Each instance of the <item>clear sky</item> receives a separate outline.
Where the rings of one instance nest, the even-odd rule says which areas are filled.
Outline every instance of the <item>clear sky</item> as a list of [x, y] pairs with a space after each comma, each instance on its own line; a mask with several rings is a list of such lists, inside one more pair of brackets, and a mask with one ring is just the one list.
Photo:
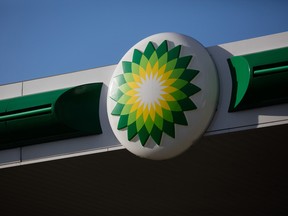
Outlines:
[[288, 0], [159, 0], [106, 0], [102, 1], [98, 0], [0, 0], [0, 85], [75, 71], [104, 66], [117, 63], [131, 46], [146, 37], [161, 32], [176, 32], [188, 35], [196, 39], [205, 46], [209, 46], [271, 34], [288, 31]]

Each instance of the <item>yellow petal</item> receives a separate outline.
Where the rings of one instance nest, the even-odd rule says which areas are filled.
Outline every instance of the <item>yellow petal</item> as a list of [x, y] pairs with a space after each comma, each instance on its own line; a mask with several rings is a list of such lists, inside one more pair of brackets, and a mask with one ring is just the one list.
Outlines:
[[137, 110], [136, 117], [137, 120], [142, 114], [143, 112], [143, 106], [139, 106]]
[[163, 91], [166, 93], [172, 93], [178, 90], [178, 89], [172, 86], [168, 86], [164, 88], [163, 87]]
[[161, 77], [161, 81], [165, 81], [168, 80], [171, 75], [172, 71], [171, 69], [170, 71], [168, 71], [162, 75], [164, 76]]
[[160, 100], [160, 103], [161, 107], [167, 110], [170, 110], [170, 106], [168, 104], [165, 100]]
[[155, 119], [155, 108], [151, 108], [150, 111], [150, 113], [149, 114], [153, 122]]
[[[146, 73], [147, 69], [148, 68], [145, 69], [141, 67], [140, 68], [140, 72], [139, 70], [140, 74], [139, 72], [140, 78], [140, 79], [144, 79], [146, 77], [147, 71]], [[149, 63], [146, 65], [151, 65]]]
[[140, 102], [138, 101], [134, 103], [131, 108], [131, 113], [137, 110], [139, 107]]
[[162, 84], [165, 86], [169, 86], [174, 83], [177, 79], [173, 78], [171, 79], [166, 79], [166, 81]]
[[[164, 74], [166, 68], [166, 64], [162, 66], [158, 71], [158, 76], [160, 76]], [[171, 72], [172, 72], [172, 71], [171, 70]]]
[[[152, 70], [153, 75], [157, 74], [159, 69], [159, 62], [157, 61], [153, 67]], [[149, 73], [149, 75], [150, 75], [150, 74]]]
[[162, 97], [167, 101], [176, 101], [174, 97], [169, 94], [163, 94]]
[[152, 67], [150, 61], [149, 61], [146, 66], [145, 70], [147, 71], [151, 71], [152, 69]]
[[139, 92], [134, 89], [131, 89], [133, 90], [129, 90], [128, 92], [124, 93], [129, 96], [134, 96]]
[[147, 105], [144, 109], [143, 114], [144, 123], [146, 121], [149, 114], [149, 110]]
[[139, 88], [139, 84], [136, 82], [130, 82], [126, 83], [128, 84], [130, 88], [135, 89], [135, 88]]
[[158, 115], [163, 118], [163, 116], [162, 107], [160, 105], [156, 104], [155, 107], [155, 108], [156, 113], [160, 114]]
[[135, 82], [139, 83], [141, 80], [140, 76], [138, 74], [134, 74], [133, 72], [132, 76], [133, 74], [133, 78]]
[[130, 98], [126, 103], [127, 104], [134, 104], [138, 98], [138, 96], [134, 96]]

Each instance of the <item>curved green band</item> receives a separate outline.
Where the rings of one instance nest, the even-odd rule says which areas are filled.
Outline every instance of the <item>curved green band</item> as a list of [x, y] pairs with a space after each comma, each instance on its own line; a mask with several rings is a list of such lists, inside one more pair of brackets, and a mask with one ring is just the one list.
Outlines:
[[74, 137], [102, 133], [99, 117], [99, 103], [102, 83], [94, 83], [47, 92], [8, 99], [0, 101], [0, 149], [5, 149], [57, 140]]
[[272, 50], [240, 56], [234, 56], [228, 59], [228, 63], [230, 68], [232, 80], [232, 91], [229, 112], [234, 112], [240, 110], [288, 102], [288, 47]]

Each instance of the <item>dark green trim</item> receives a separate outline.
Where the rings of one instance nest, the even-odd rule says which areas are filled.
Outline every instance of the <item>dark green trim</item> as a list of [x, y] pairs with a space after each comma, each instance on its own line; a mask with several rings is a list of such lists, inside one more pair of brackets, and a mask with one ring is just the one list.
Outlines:
[[263, 69], [254, 70], [254, 74], [255, 76], [259, 75], [262, 76], [260, 75], [265, 75], [273, 73], [276, 73], [288, 71], [288, 65], [284, 66], [281, 66], [269, 68]]
[[288, 102], [288, 47], [272, 50], [240, 56], [234, 56], [228, 59], [228, 63], [230, 68], [232, 79], [232, 91], [229, 112], [232, 112], [240, 110], [271, 105]]
[[99, 106], [102, 83], [93, 83], [75, 87], [19, 97], [0, 101], [0, 149], [4, 149], [17, 147], [39, 143], [80, 136], [96, 134], [102, 133], [99, 116]]
[[41, 115], [45, 114], [50, 113], [52, 112], [52, 108], [50, 103], [49, 105], [45, 106], [38, 107], [30, 109], [26, 110], [28, 109], [23, 110], [19, 110], [16, 112], [6, 112], [4, 115], [0, 116], [0, 122], [7, 121], [9, 121], [23, 118], [27, 118], [32, 116]]

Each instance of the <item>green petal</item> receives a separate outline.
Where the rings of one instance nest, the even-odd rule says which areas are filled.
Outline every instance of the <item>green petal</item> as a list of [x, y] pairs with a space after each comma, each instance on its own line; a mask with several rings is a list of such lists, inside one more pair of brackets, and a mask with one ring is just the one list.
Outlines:
[[136, 135], [137, 134], [136, 123], [134, 123], [128, 126], [128, 140], [131, 141]]
[[173, 83], [170, 85], [174, 87], [176, 87], [174, 88], [180, 89], [188, 84], [188, 82], [186, 80], [178, 79]]
[[142, 52], [136, 49], [135, 48], [133, 55], [132, 62], [133, 62], [139, 65], [141, 60], [142, 54], [143, 56]]
[[[131, 73], [127, 73], [123, 75], [125, 79], [126, 83], [131, 82], [135, 81], [134, 80], [133, 74]], [[132, 65], [133, 67], [133, 64]]]
[[139, 117], [136, 121], [136, 127], [138, 132], [142, 129], [145, 123], [143, 117], [143, 115], [139, 116]]
[[124, 93], [125, 93], [129, 91], [130, 89], [131, 91], [131, 87], [126, 83], [122, 85], [117, 89], [119, 89], [118, 92], [119, 90]]
[[169, 106], [171, 111], [182, 111], [182, 109], [178, 102], [176, 101], [167, 101], [167, 102]]
[[149, 61], [152, 67], [153, 67], [158, 60], [158, 57], [156, 51], [155, 52], [154, 51], [149, 59]]
[[124, 94], [123, 94], [118, 101], [118, 103], [124, 104], [128, 103], [127, 102], [131, 97]]
[[178, 101], [188, 97], [185, 93], [180, 90], [178, 90], [176, 91], [171, 93], [170, 95], [176, 99]]
[[174, 123], [169, 122], [164, 120], [163, 125], [163, 131], [168, 135], [173, 138], [175, 138], [175, 132]]
[[165, 120], [173, 123], [173, 116], [170, 110], [162, 109], [163, 115], [163, 119]]
[[183, 91], [188, 97], [192, 95], [193, 95], [201, 90], [199, 87], [189, 82], [186, 86], [185, 86], [180, 90]]
[[[139, 66], [140, 66], [145, 69], [146, 68], [149, 61], [147, 57], [144, 55], [142, 55], [141, 61]], [[133, 72], [134, 74], [134, 71]]]
[[185, 111], [197, 109], [196, 105], [192, 102], [190, 98], [185, 98], [185, 99], [178, 101], [178, 102], [184, 112]]
[[145, 55], [147, 59], [149, 59], [155, 50], [155, 49], [152, 42], [149, 42], [144, 52], [144, 56]]
[[123, 107], [124, 109], [124, 104], [121, 104], [117, 103], [114, 108], [112, 112], [110, 113], [113, 115], [120, 115], [122, 111]]
[[159, 60], [159, 68], [160, 68], [167, 63], [168, 54], [166, 53], [160, 57]]
[[131, 62], [123, 61], [122, 64], [122, 66], [124, 73], [131, 73], [132, 71]]
[[180, 76], [180, 79], [186, 80], [190, 82], [199, 72], [198, 70], [188, 69], [186, 69], [184, 73]]
[[172, 60], [167, 63], [165, 71], [166, 71], [166, 72], [174, 69], [177, 63], [177, 59], [173, 59], [175, 60]]
[[152, 117], [148, 116], [146, 121], [145, 122], [145, 126], [147, 130], [149, 133], [150, 134], [152, 130], [154, 123], [151, 118]]
[[163, 130], [163, 118], [157, 114], [156, 113], [154, 122], [157, 127], [161, 130]]
[[188, 123], [185, 115], [182, 111], [180, 112], [175, 112], [171, 113], [173, 114], [174, 123], [182, 125], [188, 125]]
[[142, 127], [138, 134], [140, 141], [143, 147], [145, 145], [148, 139], [150, 134], [148, 132], [146, 128], [147, 127]]
[[191, 59], [192, 59], [192, 56], [186, 56], [178, 58], [177, 63], [175, 68], [184, 68], [186, 69], [189, 64]]
[[121, 115], [118, 123], [117, 129], [119, 130], [127, 127], [128, 117], [128, 115]]
[[136, 121], [136, 112], [137, 114], [136, 110], [135, 112], [129, 114], [128, 121], [128, 125], [130, 125]]
[[[186, 70], [182, 68], [177, 68], [179, 69], [174, 69], [171, 75], [170, 74], [170, 78], [174, 78], [177, 79], [182, 76], [183, 72]], [[176, 65], [175, 63], [175, 65], [174, 68]], [[183, 80], [185, 80], [184, 78]]]
[[174, 59], [177, 59], [178, 58], [180, 54], [181, 46], [179, 45], [175, 47], [168, 52], [168, 61], [170, 61]]
[[160, 145], [161, 140], [162, 136], [162, 132], [159, 128], [154, 125], [154, 126], [151, 132], [151, 136], [153, 140], [154, 140], [157, 145]]
[[124, 107], [121, 112], [121, 115], [126, 115], [130, 114], [130, 109], [131, 111], [132, 105], [130, 104], [125, 104]]
[[110, 96], [110, 98], [117, 102], [123, 95], [123, 91], [122, 93], [121, 91], [117, 89], [118, 90], [113, 91]]
[[118, 86], [120, 86], [124, 84], [125, 83], [126, 83], [125, 79], [123, 74], [121, 74], [113, 78], [117, 81]]
[[137, 64], [133, 62], [132, 63], [132, 73], [135, 74], [139, 74], [139, 64]]
[[167, 44], [167, 40], [164, 40], [157, 49], [156, 51], [158, 58], [159, 58], [167, 52], [168, 48]]

